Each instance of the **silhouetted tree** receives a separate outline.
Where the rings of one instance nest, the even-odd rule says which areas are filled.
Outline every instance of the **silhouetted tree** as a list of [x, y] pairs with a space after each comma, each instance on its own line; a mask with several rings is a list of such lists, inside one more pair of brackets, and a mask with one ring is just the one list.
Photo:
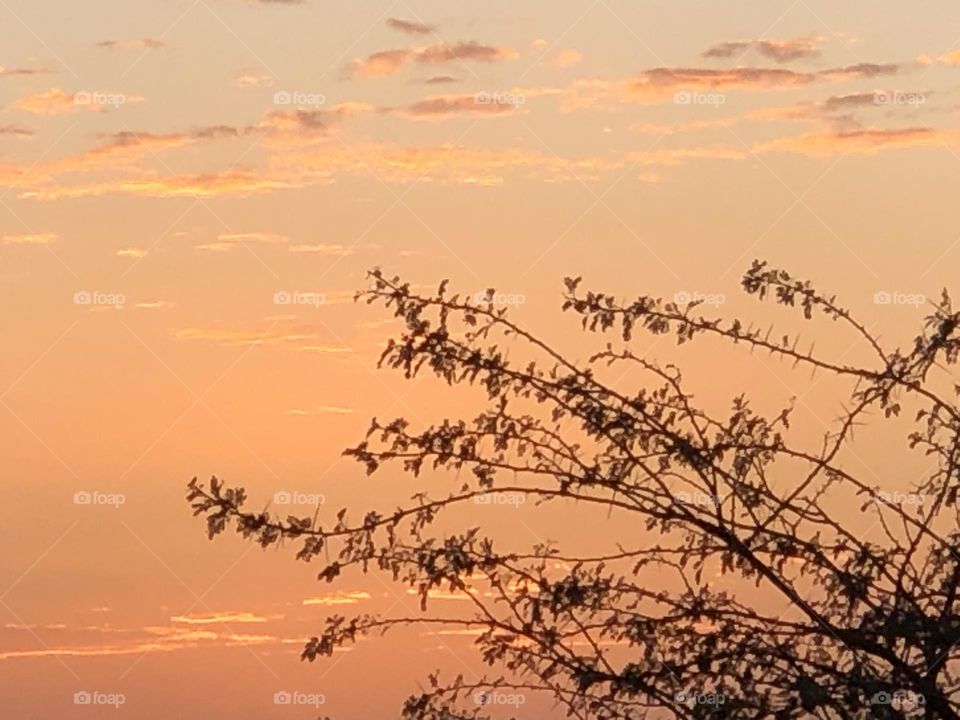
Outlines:
[[[308, 642], [302, 656], [311, 661], [366, 634], [414, 623], [478, 629], [476, 644], [494, 675], [480, 682], [432, 676], [429, 689], [406, 700], [405, 719], [479, 718], [488, 710], [473, 697], [482, 688], [549, 693], [573, 717], [607, 720], [662, 714], [694, 718], [903, 717], [958, 718], [960, 543], [957, 496], [960, 485], [960, 390], [942, 370], [960, 355], [960, 319], [945, 291], [910, 348], [889, 350], [833, 298], [783, 272], [756, 261], [742, 279], [746, 293], [841, 323], [868, 344], [873, 360], [861, 367], [798, 348], [798, 342], [739, 322], [706, 318], [697, 302], [684, 306], [645, 296], [625, 304], [604, 293], [582, 292], [580, 279], [567, 279], [563, 308], [579, 316], [586, 333], [616, 336], [583, 365], [567, 358], [487, 300], [450, 294], [445, 281], [435, 294], [419, 294], [408, 284], [374, 270], [366, 301], [385, 303], [406, 328], [383, 352], [381, 363], [410, 377], [431, 372], [451, 386], [478, 385], [486, 392], [486, 409], [471, 419], [451, 419], [416, 431], [406, 419], [372, 423], [366, 440], [346, 452], [373, 473], [389, 462], [416, 476], [432, 469], [464, 470], [467, 481], [449, 493], [424, 490], [399, 509], [302, 519], [246, 510], [244, 490], [191, 481], [188, 497], [214, 537], [230, 525], [264, 546], [297, 538], [303, 561], [330, 553], [319, 578], [332, 582], [349, 566], [386, 573], [420, 593], [422, 617], [330, 617], [323, 632]], [[681, 344], [712, 336], [851, 383], [848, 404], [834, 429], [812, 448], [792, 445], [789, 408], [766, 418], [741, 394], [721, 417], [695, 405], [679, 371], [633, 354], [630, 341], [639, 332], [674, 336]], [[560, 507], [572, 524], [592, 505], [633, 523], [631, 545], [609, 537], [609, 552], [582, 556], [549, 544], [505, 551], [480, 528], [442, 533], [436, 523], [446, 509], [490, 497], [495, 492]], [[842, 462], [856, 426], [901, 415], [913, 412], [907, 445], [928, 458], [933, 468], [916, 481], [914, 505], [887, 495]], [[627, 394], [599, 379], [603, 365], [624, 363], [643, 369], [649, 385]], [[464, 618], [433, 615], [430, 591], [458, 591], [472, 603], [473, 614]], [[874, 543], [849, 527], [856, 513], [868, 513], [881, 528]], [[526, 352], [540, 359], [510, 361]]]

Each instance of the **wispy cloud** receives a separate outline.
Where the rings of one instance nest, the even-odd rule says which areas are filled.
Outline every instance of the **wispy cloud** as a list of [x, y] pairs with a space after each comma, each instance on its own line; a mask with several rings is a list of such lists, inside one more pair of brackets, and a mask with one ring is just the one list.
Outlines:
[[506, 60], [515, 59], [519, 54], [511, 48], [496, 47], [473, 41], [465, 42], [439, 43], [416, 51], [415, 58], [419, 63], [438, 64], [456, 61], [470, 61], [491, 63]]
[[313, 597], [305, 599], [301, 602], [305, 606], [325, 606], [348, 605], [356, 604], [371, 599], [371, 595], [367, 592], [361, 591], [344, 591], [336, 593]]
[[269, 619], [264, 616], [249, 612], [243, 611], [222, 611], [224, 612], [202, 613], [194, 613], [185, 615], [170, 617], [172, 623], [195, 625], [204, 625], [226, 623], [234, 624], [251, 623], [266, 623]]
[[339, 244], [298, 244], [290, 246], [289, 251], [293, 253], [314, 254], [336, 256], [344, 257], [353, 254], [354, 250], [353, 246], [347, 246]]
[[46, 234], [32, 234], [10, 235], [0, 236], [0, 244], [5, 245], [48, 245], [53, 243], [59, 236], [53, 233]]
[[106, 40], [97, 42], [96, 47], [107, 50], [149, 50], [162, 49], [167, 47], [167, 43], [160, 39], [149, 37], [140, 38], [125, 40]]
[[391, 108], [389, 112], [406, 117], [416, 119], [440, 119], [456, 115], [469, 115], [492, 116], [507, 115], [513, 113], [518, 107], [518, 102], [496, 101], [485, 95], [457, 95], [433, 96], [401, 108]]
[[20, 125], [0, 125], [0, 135], [14, 136], [27, 137], [35, 134], [33, 130]]
[[[0, 165], [0, 186], [16, 187], [19, 197], [45, 201], [112, 195], [127, 195], [158, 198], [199, 197], [242, 197], [335, 182], [340, 177], [366, 175], [372, 170], [389, 182], [406, 182], [417, 177], [468, 184], [493, 185], [501, 183], [506, 172], [516, 170], [548, 180], [569, 179], [572, 167], [585, 179], [596, 177], [597, 173], [621, 166], [621, 161], [591, 157], [559, 158], [527, 150], [456, 146], [399, 146], [370, 141], [352, 142], [349, 147], [331, 141], [330, 130], [348, 118], [377, 111], [369, 104], [347, 101], [331, 107], [272, 111], [258, 121], [245, 125], [211, 125], [178, 132], [161, 133], [125, 130], [107, 135], [102, 143], [85, 152], [23, 166]], [[264, 167], [189, 174], [164, 173], [151, 160], [160, 155], [202, 143], [227, 142], [256, 134], [264, 135], [260, 145], [269, 153]], [[478, 101], [475, 95], [434, 96], [407, 107], [390, 110], [414, 119], [436, 119], [461, 114], [502, 116], [517, 110], [510, 97], [529, 99], [563, 92], [554, 88], [519, 88]], [[293, 252], [338, 255], [348, 251], [334, 243], [300, 243]], [[201, 244], [201, 250], [224, 251], [237, 246], [242, 238], [219, 239]], [[248, 237], [244, 242], [263, 242], [262, 238]]]
[[[34, 638], [38, 633], [46, 637], [41, 648], [33, 646], [18, 648], [7, 642], [0, 652], [0, 660], [52, 657], [71, 657], [86, 658], [134, 655], [156, 652], [162, 653], [188, 650], [212, 645], [233, 646], [256, 646], [268, 644], [285, 645], [297, 640], [266, 634], [249, 634], [232, 632], [226, 624], [244, 624], [261, 622], [255, 615], [246, 613], [219, 613], [206, 616], [185, 616], [172, 618], [171, 626], [153, 625], [136, 629], [94, 626], [74, 628], [61, 624], [36, 626], [6, 626], [11, 631], [28, 630]], [[113, 636], [113, 642], [101, 642], [104, 638]]]
[[227, 347], [246, 346], [263, 346], [286, 347], [301, 351], [322, 354], [347, 354], [352, 352], [351, 348], [327, 343], [327, 329], [308, 326], [295, 326], [280, 329], [226, 328], [187, 328], [177, 331], [175, 335], [178, 340], [199, 341]]
[[261, 245], [275, 245], [287, 243], [289, 238], [278, 234], [270, 233], [230, 233], [219, 235], [215, 241], [198, 245], [196, 249], [218, 252], [227, 252], [246, 245], [256, 244]]
[[130, 179], [118, 179], [72, 184], [61, 183], [54, 186], [37, 188], [21, 193], [20, 197], [49, 201], [67, 198], [94, 197], [112, 194], [122, 194], [161, 198], [186, 197], [198, 198], [233, 196], [242, 197], [292, 187], [290, 183], [283, 180], [262, 176], [252, 172], [240, 171], [170, 177], [153, 177]]
[[903, 69], [900, 64], [892, 63], [859, 63], [853, 65], [838, 67], [820, 71], [819, 76], [832, 80], [847, 80], [861, 78], [871, 78], [895, 75]]
[[734, 91], [755, 92], [793, 89], [823, 82], [835, 82], [895, 75], [904, 69], [902, 65], [891, 63], [860, 63], [854, 65], [835, 67], [817, 71], [804, 71], [775, 67], [745, 67], [723, 68], [695, 67], [657, 67], [646, 70], [629, 80], [580, 79], [563, 88], [544, 89], [544, 94], [555, 94], [561, 98], [561, 109], [570, 110], [615, 107], [624, 102], [658, 103], [673, 100], [676, 92], [687, 91], [725, 92]]
[[639, 166], [677, 166], [693, 160], [743, 160], [748, 154], [741, 148], [728, 145], [719, 145], [717, 146], [666, 148], [656, 148], [649, 150], [631, 152], [628, 158]]
[[256, 87], [271, 87], [273, 84], [273, 78], [269, 75], [250, 72], [242, 72], [234, 78], [232, 82], [233, 86], [241, 88]]
[[349, 63], [344, 69], [342, 74], [346, 78], [376, 78], [394, 76], [412, 62], [427, 65], [437, 65], [460, 61], [491, 63], [506, 60], [515, 59], [518, 55], [515, 50], [488, 45], [473, 41], [463, 42], [443, 42], [419, 48], [407, 49], [392, 49], [377, 52]]
[[960, 65], [960, 49], [954, 49], [938, 57], [940, 62], [947, 65]]
[[42, 68], [8, 67], [0, 66], [0, 78], [8, 77], [27, 76], [42, 75], [49, 74], [49, 70]]
[[565, 69], [573, 67], [579, 64], [583, 59], [582, 53], [574, 49], [565, 49], [556, 53], [550, 58], [549, 63], [552, 67], [559, 69]]
[[411, 35], [428, 35], [436, 32], [437, 27], [435, 26], [416, 21], [396, 18], [389, 18], [386, 22], [387, 26], [400, 32]]
[[[130, 96], [112, 92], [94, 93], [85, 92], [71, 93], [66, 92], [59, 88], [52, 88], [42, 93], [18, 99], [13, 103], [13, 107], [36, 115], [54, 115], [70, 113], [82, 110], [101, 112], [121, 105], [145, 103], [145, 98], [138, 96]], [[94, 101], [102, 96], [105, 101]]]
[[401, 70], [410, 60], [412, 56], [412, 51], [405, 49], [395, 49], [376, 52], [362, 59], [355, 60], [344, 68], [343, 76], [351, 78], [378, 78], [392, 76], [398, 74]]
[[672, 134], [676, 131], [675, 127], [670, 125], [660, 123], [638, 122], [631, 125], [629, 129], [634, 132], [641, 134], [660, 135], [668, 135]]
[[706, 50], [702, 55], [706, 58], [727, 58], [739, 57], [748, 52], [753, 51], [761, 56], [779, 63], [783, 63], [817, 57], [820, 53], [820, 48], [825, 38], [819, 35], [778, 39], [752, 39], [720, 43]]
[[347, 415], [356, 413], [355, 409], [347, 407], [330, 405], [322, 405], [307, 409], [295, 408], [287, 411], [285, 415], [304, 417], [318, 415]]
[[893, 90], [876, 90], [869, 92], [857, 92], [830, 96], [821, 101], [807, 101], [783, 107], [770, 107], [757, 109], [731, 120], [746, 119], [764, 121], [797, 121], [813, 123], [829, 130], [831, 134], [850, 134], [865, 127], [861, 117], [868, 112], [880, 112], [890, 116], [903, 112], [913, 112], [926, 103], [928, 98], [936, 94], [931, 91], [918, 92]]
[[304, 135], [325, 135], [332, 128], [348, 118], [374, 111], [373, 106], [363, 102], [346, 102], [328, 108], [273, 111], [252, 128], [269, 133], [274, 141], [283, 140], [285, 136], [289, 137], [299, 146]]
[[881, 151], [919, 147], [929, 147], [958, 146], [960, 142], [960, 133], [954, 130], [942, 131], [924, 127], [895, 129], [862, 129], [849, 132], [825, 133], [809, 133], [798, 136], [778, 139], [759, 144], [755, 149], [759, 152], [789, 152], [815, 157], [855, 154], [864, 155], [873, 155]]
[[373, 169], [383, 181], [405, 183], [422, 178], [440, 182], [485, 186], [501, 185], [509, 173], [521, 173], [525, 176], [549, 180], [572, 180], [571, 167], [583, 179], [595, 177], [600, 173], [622, 167], [622, 161], [589, 156], [561, 158], [524, 148], [493, 148], [463, 145], [431, 145], [399, 146], [380, 143], [368, 143], [347, 149], [331, 146], [318, 153], [305, 153], [294, 150], [274, 160], [275, 165], [298, 177], [308, 177], [313, 182], [332, 181], [341, 175], [366, 175]]
[[662, 99], [671, 96], [678, 90], [703, 89], [713, 90], [744, 89], [750, 88], [769, 89], [809, 84], [817, 78], [815, 74], [777, 68], [734, 68], [728, 69], [659, 67], [642, 72], [629, 86], [629, 93], [641, 98]]
[[12, 104], [15, 108], [39, 115], [52, 115], [75, 112], [79, 107], [75, 100], [74, 95], [57, 88], [53, 88], [42, 93], [18, 99]]
[[176, 303], [172, 301], [160, 300], [153, 301], [143, 301], [135, 303], [131, 306], [135, 309], [144, 310], [154, 310], [167, 309], [176, 307]]

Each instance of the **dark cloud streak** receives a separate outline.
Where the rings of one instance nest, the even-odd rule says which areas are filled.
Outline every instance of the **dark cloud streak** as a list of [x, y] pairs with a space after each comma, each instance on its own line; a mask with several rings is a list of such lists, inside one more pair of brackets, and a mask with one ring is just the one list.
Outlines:
[[429, 35], [435, 33], [437, 29], [436, 26], [409, 20], [394, 18], [390, 18], [385, 22], [390, 28], [409, 35]]
[[710, 48], [703, 53], [704, 58], [720, 58], [727, 59], [739, 56], [751, 50], [766, 58], [770, 59], [778, 63], [783, 63], [812, 58], [819, 56], [819, 45], [823, 39], [817, 37], [801, 37], [772, 40], [768, 39], [754, 39], [720, 43]]

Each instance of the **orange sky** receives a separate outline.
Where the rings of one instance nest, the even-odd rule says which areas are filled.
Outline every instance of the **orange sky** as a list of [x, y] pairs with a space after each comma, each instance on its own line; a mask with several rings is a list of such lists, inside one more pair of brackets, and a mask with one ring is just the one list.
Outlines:
[[[405, 415], [418, 424], [461, 411], [477, 398], [374, 369], [392, 325], [383, 311], [350, 301], [373, 265], [431, 287], [447, 277], [460, 292], [497, 288], [523, 321], [578, 357], [588, 354], [575, 320], [557, 312], [565, 274], [616, 294], [708, 299], [709, 310], [767, 320], [783, 316], [739, 294], [739, 276], [759, 256], [838, 293], [882, 338], [908, 340], [919, 326], [925, 297], [956, 281], [960, 252], [956, 192], [960, 161], [960, 7], [942, 0], [914, 7], [890, 2], [489, 2], [475, 8], [437, 1], [333, 4], [319, 0], [167, 0], [134, 3], [0, 0], [0, 338], [0, 541], [0, 716], [7, 718], [122, 717], [111, 704], [79, 707], [76, 692], [123, 699], [122, 711], [135, 718], [307, 718], [316, 708], [275, 704], [278, 691], [323, 698], [322, 712], [339, 719], [388, 717], [435, 666], [470, 676], [483, 670], [466, 637], [412, 630], [309, 667], [298, 662], [300, 648], [328, 611], [415, 613], [417, 600], [384, 579], [349, 576], [335, 586], [318, 585], [314, 569], [227, 537], [210, 544], [182, 498], [187, 479], [215, 474], [248, 487], [257, 505], [281, 495], [333, 514], [341, 507], [392, 507], [416, 488], [395, 474], [369, 480], [339, 453], [361, 437], [370, 418]], [[837, 411], [838, 388], [745, 354], [706, 356], [642, 336], [637, 350], [688, 364], [700, 398], [718, 405], [748, 386], [771, 409], [798, 395], [809, 437], [817, 437]], [[483, 507], [464, 521], [496, 524], [518, 546], [553, 538], [574, 544], [631, 533], [629, 525], [581, 527], [530, 508]], [[860, 440], [879, 485], [905, 490], [911, 468], [881, 454], [885, 436]], [[863, 357], [854, 339], [828, 325], [812, 331], [834, 357]]]

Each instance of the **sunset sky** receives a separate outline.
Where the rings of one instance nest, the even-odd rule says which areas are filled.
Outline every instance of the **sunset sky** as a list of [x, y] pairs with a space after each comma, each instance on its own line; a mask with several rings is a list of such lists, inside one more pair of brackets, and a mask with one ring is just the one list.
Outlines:
[[[382, 308], [352, 303], [373, 266], [428, 288], [447, 278], [462, 293], [495, 288], [521, 321], [581, 359], [589, 354], [575, 319], [559, 313], [563, 276], [626, 298], [645, 293], [706, 302], [710, 312], [769, 321], [783, 316], [740, 293], [738, 280], [754, 258], [766, 259], [837, 294], [882, 338], [909, 342], [922, 319], [924, 300], [957, 281], [960, 264], [960, 6], [955, 2], [635, 2], [611, 0], [460, 3], [299, 0], [0, 0], [0, 543], [0, 717], [14, 719], [115, 718], [387, 718], [435, 667], [469, 676], [484, 671], [468, 637], [412, 629], [309, 666], [298, 653], [329, 611], [417, 613], [417, 599], [386, 578], [351, 576], [327, 586], [286, 550], [263, 552], [231, 535], [211, 544], [183, 498], [186, 481], [214, 474], [246, 487], [258, 507], [284, 492], [302, 512], [395, 506], [418, 489], [397, 473], [370, 479], [340, 452], [361, 439], [370, 419], [404, 415], [419, 425], [462, 410], [477, 397], [375, 368], [384, 341], [399, 328]], [[704, 401], [722, 404], [746, 387], [772, 408], [798, 395], [809, 438], [819, 437], [837, 412], [838, 388], [749, 353], [710, 358], [641, 336], [636, 351], [686, 363]], [[595, 532], [630, 533], [630, 526], [580, 528], [528, 508], [484, 507], [463, 521], [496, 524], [520, 547], [548, 539], [589, 542]], [[908, 472], [867, 451], [884, 440], [867, 436], [862, 445], [878, 483], [896, 489]], [[810, 332], [835, 358], [863, 353], [855, 340], [828, 324]], [[75, 693], [122, 694], [124, 706], [78, 707]], [[320, 708], [275, 704], [278, 691], [323, 695]]]

